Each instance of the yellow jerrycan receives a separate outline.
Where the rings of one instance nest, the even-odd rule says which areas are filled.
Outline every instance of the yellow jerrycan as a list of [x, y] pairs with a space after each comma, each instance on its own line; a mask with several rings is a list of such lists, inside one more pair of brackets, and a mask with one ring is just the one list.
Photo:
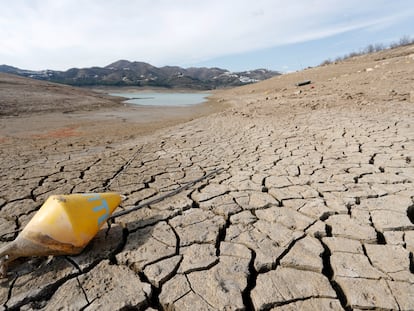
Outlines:
[[100, 228], [111, 215], [121, 202], [121, 196], [117, 193], [108, 192], [108, 193], [75, 194], [65, 195], [53, 195], [49, 197], [22, 231], [15, 240], [0, 249], [0, 263], [2, 267], [0, 274], [4, 274], [8, 262], [20, 257], [76, 254], [80, 253], [83, 249], [97, 233]]

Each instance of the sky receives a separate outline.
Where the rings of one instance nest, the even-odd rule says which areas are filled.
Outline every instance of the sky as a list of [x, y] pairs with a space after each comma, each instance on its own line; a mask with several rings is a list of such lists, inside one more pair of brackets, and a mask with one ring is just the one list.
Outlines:
[[146, 62], [156, 66], [175, 65], [186, 67], [218, 67], [236, 71], [264, 68], [284, 72], [299, 70], [361, 49], [370, 44], [382, 43], [387, 45], [405, 36], [414, 38], [414, 1], [410, 0], [216, 0], [12, 0], [0, 0], [0, 63], [24, 69], [39, 70], [47, 69], [64, 70], [75, 67], [105, 66], [120, 59]]

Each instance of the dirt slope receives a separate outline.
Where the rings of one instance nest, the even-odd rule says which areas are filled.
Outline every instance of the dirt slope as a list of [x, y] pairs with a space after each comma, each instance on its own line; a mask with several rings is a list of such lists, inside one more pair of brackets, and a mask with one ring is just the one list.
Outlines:
[[117, 107], [120, 101], [109, 96], [97, 94], [86, 89], [75, 88], [63, 85], [24, 78], [14, 75], [0, 73], [0, 116], [19, 115], [24, 115], [45, 112], [69, 112], [83, 110], [95, 110], [99, 108], [112, 107]]

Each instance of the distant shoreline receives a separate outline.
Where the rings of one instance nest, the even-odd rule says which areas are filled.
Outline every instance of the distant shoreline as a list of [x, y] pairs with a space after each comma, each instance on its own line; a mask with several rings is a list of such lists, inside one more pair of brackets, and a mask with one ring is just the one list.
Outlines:
[[114, 93], [120, 92], [121, 89], [123, 92], [136, 93], [152, 92], [163, 93], [210, 93], [212, 94], [218, 91], [228, 89], [206, 90], [196, 90], [188, 88], [161, 88], [149, 87], [127, 86], [121, 86], [117, 87], [111, 86], [95, 86], [93, 87], [81, 87], [82, 89], [86, 89], [105, 94]]

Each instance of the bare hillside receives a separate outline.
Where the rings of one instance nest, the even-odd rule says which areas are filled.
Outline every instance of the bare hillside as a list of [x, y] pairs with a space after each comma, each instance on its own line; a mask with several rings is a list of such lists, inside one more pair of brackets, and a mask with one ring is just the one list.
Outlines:
[[44, 112], [67, 112], [83, 110], [95, 110], [99, 108], [115, 107], [119, 105], [119, 100], [112, 97], [98, 94], [85, 89], [76, 88], [57, 84], [39, 81], [8, 74], [0, 73], [0, 116], [30, 114]]

